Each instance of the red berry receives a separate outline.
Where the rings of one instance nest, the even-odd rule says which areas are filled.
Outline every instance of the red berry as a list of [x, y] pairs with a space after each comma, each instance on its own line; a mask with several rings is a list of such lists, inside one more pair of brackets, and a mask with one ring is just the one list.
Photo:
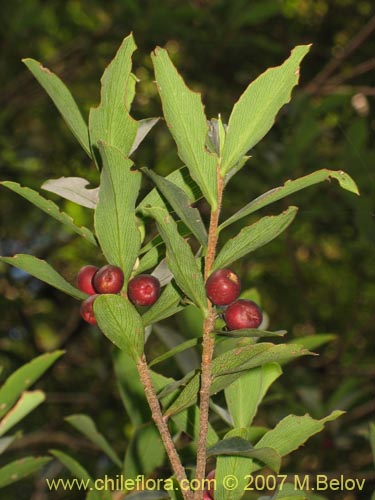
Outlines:
[[224, 314], [224, 318], [226, 323], [229, 330], [246, 329], [253, 329], [258, 328], [262, 321], [262, 313], [260, 309], [256, 303], [252, 301], [248, 300], [240, 299], [230, 305], [226, 310]]
[[214, 500], [215, 484], [215, 476], [216, 470], [214, 469], [206, 476], [206, 480], [210, 481], [206, 483], [206, 487], [205, 487], [203, 496], [203, 500]]
[[95, 274], [98, 270], [98, 267], [91, 265], [86, 265], [80, 269], [77, 275], [77, 287], [82, 291], [90, 295], [96, 294], [93, 284], [93, 278]]
[[92, 325], [98, 324], [95, 317], [93, 308], [93, 304], [98, 295], [96, 294], [97, 295], [92, 295], [82, 302], [80, 310], [81, 315], [84, 320], [88, 323]]
[[160, 283], [158, 279], [151, 275], [141, 274], [129, 281], [128, 286], [128, 296], [130, 300], [134, 305], [141, 306], [151, 306], [156, 302], [160, 295]]
[[119, 267], [112, 265], [106, 265], [98, 270], [94, 277], [93, 281], [94, 287], [97, 293], [104, 294], [116, 294], [120, 292], [123, 286], [124, 280], [124, 276], [122, 271]]
[[235, 301], [239, 295], [241, 290], [240, 277], [230, 269], [224, 268], [218, 270], [211, 274], [206, 283], [206, 291], [207, 295], [213, 304], [222, 306], [227, 305]]

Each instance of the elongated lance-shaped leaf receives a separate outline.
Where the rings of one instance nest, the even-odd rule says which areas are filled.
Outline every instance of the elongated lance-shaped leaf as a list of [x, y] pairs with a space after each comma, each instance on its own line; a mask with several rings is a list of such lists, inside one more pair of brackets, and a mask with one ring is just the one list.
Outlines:
[[93, 234], [88, 228], [77, 226], [69, 215], [61, 211], [57, 205], [50, 200], [45, 199], [37, 192], [27, 187], [23, 187], [19, 184], [11, 181], [4, 181], [0, 183], [4, 186], [20, 195], [29, 201], [37, 207], [55, 219], [62, 223], [94, 245], [98, 245]]
[[96, 298], [94, 302], [94, 310], [97, 321], [100, 328], [103, 332], [116, 346], [129, 354], [133, 359], [138, 360], [143, 351], [144, 345], [144, 328], [142, 324], [141, 318], [134, 306], [126, 299], [118, 295], [105, 294]]
[[42, 64], [34, 59], [27, 58], [22, 60], [50, 97], [59, 111], [72, 132], [90, 158], [92, 157], [91, 153], [89, 137], [87, 125], [84, 120], [72, 95], [61, 79], [47, 68], [42, 66]]
[[[319, 420], [313, 419], [310, 415], [306, 414], [302, 416], [289, 415], [279, 422], [274, 429], [267, 432], [256, 444], [254, 448], [261, 448], [269, 446], [273, 447], [282, 457], [299, 448], [313, 435], [323, 430], [325, 424], [338, 418], [346, 412], [336, 410], [326, 417]], [[249, 469], [249, 474], [261, 468], [258, 465], [254, 464]]]
[[292, 51], [290, 56], [282, 65], [275, 68], [270, 68], [249, 85], [234, 107], [229, 120], [224, 148], [222, 152], [221, 173], [223, 177], [240, 159], [265, 136], [272, 126], [281, 107], [290, 100], [293, 87], [298, 83], [299, 75], [299, 66], [302, 60], [309, 50], [310, 45], [298, 46]]
[[292, 206], [278, 216], [266, 216], [250, 226], [244, 228], [234, 237], [229, 240], [222, 248], [214, 262], [212, 271], [225, 267], [271, 241], [278, 236], [289, 226], [296, 216], [298, 209], [297, 207]]
[[71, 296], [77, 299], [85, 299], [87, 295], [67, 282], [62, 276], [45, 261], [30, 255], [24, 254], [17, 254], [12, 257], [0, 257], [0, 261], [4, 262], [24, 271], [38, 279]]
[[89, 189], [85, 186], [89, 185], [89, 181], [83, 178], [77, 177], [62, 177], [57, 179], [50, 179], [44, 182], [41, 186], [42, 189], [56, 194], [68, 200], [87, 208], [93, 209], [97, 206], [99, 187]]
[[140, 188], [141, 178], [140, 172], [131, 170], [132, 162], [123, 155], [117, 148], [101, 143], [99, 147], [103, 162], [98, 204], [95, 211], [95, 230], [102, 250], [107, 260], [111, 264], [119, 266], [123, 271], [126, 284], [135, 263], [141, 243], [141, 235], [136, 223], [135, 210], [135, 203]]
[[200, 343], [202, 339], [200, 338], [194, 338], [186, 341], [180, 344], [174, 348], [159, 356], [153, 359], [149, 364], [150, 368], [151, 367], [170, 358], [175, 356], [175, 355], [185, 351], [186, 350], [196, 346]]
[[279, 471], [281, 463], [281, 457], [272, 447], [262, 448], [256, 448], [247, 440], [243, 438], [234, 436], [235, 437], [227, 437], [217, 443], [212, 447], [207, 450], [207, 457], [216, 456], [240, 456], [259, 460], [272, 469], [277, 472]]
[[16, 482], [36, 472], [46, 465], [47, 463], [51, 461], [51, 457], [35, 457], [29, 456], [11, 462], [0, 469], [0, 488], [7, 486]]
[[[259, 343], [261, 344], [247, 345], [241, 348], [236, 348], [221, 355], [214, 359], [212, 365], [212, 377], [213, 381], [210, 388], [210, 394], [213, 395], [227, 387], [241, 376], [244, 371], [261, 366], [267, 363], [289, 361], [303, 355], [312, 354], [300, 346], [296, 345], [286, 345], [284, 344], [276, 345], [269, 343]], [[179, 395], [165, 413], [167, 415], [173, 415], [190, 406], [196, 402], [199, 389], [200, 379], [200, 373], [189, 373], [182, 380], [170, 385], [173, 390], [178, 389], [181, 385], [185, 385]], [[165, 394], [170, 394], [167, 390], [161, 392], [159, 397], [163, 398]]]
[[111, 492], [108, 490], [99, 491], [95, 490], [95, 485], [93, 479], [84, 466], [79, 463], [76, 459], [65, 453], [59, 450], [54, 449], [49, 452], [66, 467], [71, 473], [74, 477], [84, 482], [86, 487], [90, 494], [86, 496], [86, 499], [93, 500], [111, 500], [112, 498]]
[[207, 299], [202, 275], [197, 262], [189, 245], [178, 232], [176, 223], [168, 212], [162, 208], [151, 208], [145, 209], [145, 213], [147, 213], [156, 220], [158, 230], [166, 245], [167, 252], [166, 253], [168, 266], [173, 274], [177, 284], [182, 291], [205, 313], [207, 312]]
[[260, 367], [252, 369], [245, 373], [225, 389], [225, 395], [229, 411], [232, 417], [235, 426], [245, 428], [250, 427], [255, 416], [259, 405], [273, 382], [281, 375], [282, 371], [279, 363], [268, 363]]
[[101, 81], [101, 101], [98, 107], [90, 109], [89, 122], [89, 129], [91, 146], [97, 162], [100, 166], [102, 160], [98, 154], [99, 142], [103, 142], [116, 147], [127, 157], [129, 154], [135, 139], [138, 127], [138, 122], [131, 117], [129, 113], [130, 104], [126, 101], [133, 96], [134, 90], [134, 78], [131, 72], [132, 62], [131, 57], [136, 47], [132, 34], [125, 38], [117, 52], [115, 57], [104, 72]]
[[0, 418], [5, 415], [24, 390], [28, 389], [41, 375], [65, 352], [60, 350], [40, 355], [21, 367], [9, 376], [0, 389]]
[[165, 450], [159, 433], [153, 422], [146, 425], [142, 425], [135, 430], [132, 436], [126, 451], [123, 470], [124, 477], [128, 479], [136, 479], [137, 476], [143, 474], [147, 477], [158, 468], [164, 464], [165, 460]]
[[[250, 442], [250, 429], [242, 428], [235, 428], [227, 433], [222, 441], [217, 444], [218, 448], [230, 449], [236, 447], [244, 450], [245, 454], [241, 457], [239, 453], [234, 453], [228, 456], [222, 454], [217, 457], [215, 478], [216, 480], [215, 499], [222, 500], [240, 500], [243, 496], [245, 488], [249, 481], [248, 470], [252, 464], [254, 459], [259, 460], [262, 464], [266, 464], [277, 473], [280, 467], [281, 459], [280, 455], [271, 447], [263, 447], [259, 456], [248, 456], [255, 451]], [[225, 485], [225, 478], [229, 476], [236, 479], [232, 490], [226, 490]], [[249, 452], [247, 457], [245, 449]]]
[[214, 154], [208, 152], [206, 148], [206, 142], [208, 131], [208, 125], [200, 95], [191, 91], [186, 85], [169, 58], [167, 51], [158, 47], [151, 55], [155, 71], [156, 81], [163, 106], [164, 116], [171, 133], [177, 145], [180, 158], [187, 166], [193, 179], [197, 182], [204, 196], [214, 211], [217, 205], [217, 171], [218, 157]]
[[154, 305], [146, 312], [142, 316], [142, 321], [144, 326], [147, 326], [167, 318], [175, 314], [184, 307], [180, 304], [181, 300], [181, 292], [178, 291], [173, 283], [169, 283], [164, 289], [160, 297]]
[[207, 232], [198, 209], [191, 207], [187, 196], [183, 190], [172, 182], [148, 169], [145, 168], [141, 170], [151, 178], [159, 190], [166, 199], [181, 220], [197, 239], [203, 247], [207, 247]]
[[104, 436], [98, 431], [94, 422], [89, 416], [82, 414], [74, 414], [76, 415], [71, 415], [65, 418], [66, 421], [85, 436], [108, 456], [112, 461], [116, 465], [121, 468], [122, 464], [120, 459], [117, 454]]
[[230, 217], [220, 225], [219, 230], [224, 228], [246, 216], [251, 214], [264, 207], [285, 197], [315, 184], [332, 179], [336, 179], [342, 188], [358, 195], [359, 193], [357, 185], [351, 177], [341, 170], [337, 171], [323, 169], [314, 172], [310, 174], [294, 180], [289, 180], [282, 186], [272, 189], [256, 198]]
[[0, 436], [2, 436], [18, 423], [28, 414], [32, 411], [38, 406], [45, 400], [45, 395], [42, 391], [39, 390], [35, 391], [27, 391], [23, 392], [20, 398], [14, 406], [5, 416], [0, 423]]
[[[182, 189], [188, 197], [190, 204], [202, 198], [202, 194], [199, 187], [194, 180], [190, 176], [188, 168], [185, 166], [174, 171], [167, 176], [166, 179]], [[140, 201], [136, 209], [140, 211], [144, 208], [149, 206], [165, 208], [165, 203], [158, 190], [154, 188]]]
[[217, 330], [214, 332], [218, 335], [237, 338], [244, 337], [250, 338], [263, 337], [280, 337], [286, 334], [287, 332], [283, 330], [274, 332], [256, 329], [241, 329], [237, 330]]

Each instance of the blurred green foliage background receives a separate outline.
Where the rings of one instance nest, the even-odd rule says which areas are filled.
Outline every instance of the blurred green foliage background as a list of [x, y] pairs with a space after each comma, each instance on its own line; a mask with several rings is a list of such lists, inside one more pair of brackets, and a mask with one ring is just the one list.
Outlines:
[[[356, 180], [362, 196], [358, 198], [330, 183], [315, 186], [286, 200], [301, 207], [297, 219], [285, 234], [236, 266], [246, 286], [257, 288], [272, 329], [288, 329], [288, 340], [317, 333], [335, 333], [336, 340], [319, 349], [320, 357], [304, 358], [287, 367], [257, 418], [257, 425], [271, 425], [290, 412], [321, 417], [332, 408], [347, 409], [347, 414], [286, 461], [283, 470], [311, 473], [364, 474], [368, 481], [364, 494], [331, 494], [334, 500], [368, 499], [375, 485], [367, 426], [375, 411], [371, 380], [374, 375], [374, 315], [375, 293], [374, 237], [374, 99], [375, 93], [374, 30], [375, 26], [374, 7], [372, 0], [106, 0], [22, 0], [15, 0], [10, 5], [2, 4], [0, 124], [0, 180], [12, 180], [38, 190], [45, 179], [66, 176], [83, 176], [97, 186], [99, 175], [69, 131], [47, 96], [20, 61], [25, 57], [35, 58], [58, 74], [68, 85], [87, 118], [89, 108], [98, 102], [100, 76], [124, 37], [132, 30], [139, 48], [134, 58], [134, 71], [140, 80], [132, 114], [138, 119], [162, 114], [149, 54], [157, 44], [166, 47], [189, 86], [201, 92], [209, 118], [221, 113], [225, 122], [234, 103], [249, 82], [268, 67], [280, 64], [296, 44], [313, 43], [311, 52], [302, 65], [300, 85], [294, 92], [292, 102], [282, 110], [273, 129], [253, 151], [246, 167], [229, 183], [224, 204], [224, 217], [229, 216], [253, 198], [278, 185], [321, 168], [344, 169]], [[111, 346], [97, 330], [82, 324], [78, 302], [10, 267], [0, 265], [0, 360], [4, 377], [39, 353], [57, 348], [66, 348], [66, 353], [39, 385], [48, 393], [47, 403], [38, 408], [23, 425], [26, 435], [14, 444], [9, 454], [14, 457], [60, 447], [78, 456], [98, 476], [109, 468], [103, 457], [64, 423], [63, 416], [80, 412], [89, 414], [121, 453], [132, 431], [120, 401], [113, 374]], [[104, 259], [85, 243], [12, 192], [0, 188], [0, 255], [27, 252], [46, 259], [72, 283], [79, 268], [86, 263], [102, 264]], [[164, 122], [158, 124], [135, 155], [136, 164], [166, 174], [182, 165]], [[67, 498], [62, 494], [46, 492], [44, 482], [36, 479], [17, 484], [6, 491], [4, 498]], [[187, 336], [196, 336], [193, 317], [185, 314], [165, 324]], [[69, 202], [61, 204], [77, 221], [89, 226], [91, 213]], [[262, 212], [278, 212], [286, 205], [281, 202]], [[82, 498], [72, 492], [68, 498]]]

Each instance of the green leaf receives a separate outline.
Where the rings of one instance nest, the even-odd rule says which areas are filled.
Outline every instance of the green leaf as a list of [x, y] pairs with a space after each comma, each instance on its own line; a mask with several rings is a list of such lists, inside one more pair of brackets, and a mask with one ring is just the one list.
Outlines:
[[[73, 476], [81, 481], [81, 487], [83, 490], [83, 482], [86, 487], [86, 491], [90, 490], [88, 497], [92, 500], [112, 500], [112, 496], [110, 491], [106, 490], [98, 491], [95, 490], [95, 484], [92, 477], [84, 467], [76, 460], [69, 455], [59, 450], [50, 450], [50, 453], [56, 458], [70, 471]], [[53, 482], [49, 479], [49, 483]]]
[[116, 465], [121, 468], [122, 463], [116, 452], [114, 450], [103, 435], [98, 431], [95, 424], [91, 418], [86, 415], [82, 414], [78, 414], [74, 415], [71, 415], [65, 418], [66, 421], [85, 436], [107, 455], [112, 461]]
[[229, 120], [225, 142], [222, 154], [221, 173], [223, 177], [241, 158], [263, 138], [272, 126], [281, 107], [290, 100], [293, 87], [297, 84], [299, 77], [299, 66], [303, 58], [309, 50], [310, 45], [295, 47], [290, 56], [281, 66], [270, 68], [249, 85], [234, 107]]
[[374, 465], [375, 465], [375, 424], [372, 422], [370, 422], [370, 426], [369, 433], [370, 442], [372, 453]]
[[0, 468], [0, 489], [10, 484], [12, 484], [32, 474], [37, 471], [43, 467], [49, 462], [51, 461], [51, 457], [35, 457], [29, 456], [12, 462]]
[[310, 350], [314, 350], [327, 343], [337, 339], [337, 334], [316, 334], [298, 338], [294, 338], [291, 342], [302, 346]]
[[173, 283], [169, 283], [164, 289], [160, 297], [154, 305], [146, 312], [142, 316], [142, 321], [144, 326], [149, 325], [167, 318], [173, 315], [179, 311], [184, 307], [180, 305], [181, 295]]
[[[190, 176], [188, 168], [185, 166], [174, 171], [166, 177], [166, 179], [182, 189], [188, 197], [190, 204], [202, 198], [202, 194], [198, 186]], [[136, 210], [141, 210], [149, 206], [154, 207], [161, 207], [165, 208], [165, 204], [158, 190], [154, 188], [141, 200]]]
[[[243, 496], [244, 490], [248, 482], [249, 466], [253, 463], [253, 459], [246, 456], [218, 456], [216, 463], [216, 473], [215, 477], [216, 481], [215, 500], [238, 500]], [[228, 432], [225, 436], [224, 441], [239, 440], [246, 440], [243, 446], [251, 451], [251, 445], [249, 442], [249, 429], [237, 428]], [[281, 457], [271, 448], [263, 449], [260, 460], [269, 461], [271, 466], [277, 470], [280, 465]], [[232, 490], [227, 490], [224, 486], [224, 477], [232, 476], [237, 479], [236, 487]]]
[[57, 205], [51, 201], [44, 198], [37, 192], [27, 187], [23, 187], [17, 183], [9, 181], [2, 181], [1, 184], [25, 198], [41, 210], [65, 225], [91, 243], [96, 246], [97, 244], [95, 237], [89, 229], [85, 227], [81, 227], [77, 226], [69, 215], [61, 211]]
[[83, 178], [77, 177], [62, 177], [55, 179], [50, 179], [44, 182], [41, 186], [42, 189], [46, 190], [86, 208], [95, 209], [98, 199], [99, 187], [89, 189], [85, 186], [89, 185], [89, 181]]
[[45, 394], [41, 391], [37, 390], [35, 391], [27, 391], [23, 392], [20, 398], [15, 405], [5, 416], [0, 423], [0, 436], [2, 436], [18, 423], [45, 400]]
[[[279, 471], [281, 463], [281, 457], [274, 449], [269, 447], [267, 448], [256, 449], [247, 439], [235, 436], [233, 437], [227, 437], [216, 444], [207, 450], [207, 457], [216, 456], [235, 456], [251, 458], [262, 462], [273, 470], [277, 472]], [[238, 428], [229, 432], [234, 435], [238, 432]]]
[[128, 159], [116, 148], [108, 145], [100, 144], [99, 146], [103, 161], [99, 194], [99, 200], [95, 212], [95, 229], [100, 245], [108, 263], [119, 266], [124, 274], [124, 281], [126, 285], [132, 271], [141, 243], [141, 235], [136, 223], [135, 208], [135, 202], [140, 188], [141, 173], [131, 170], [132, 162]]
[[[288, 345], [284, 344], [276, 345], [269, 343], [262, 343], [248, 345], [239, 348], [237, 347], [218, 356], [213, 360], [212, 367], [212, 383], [210, 389], [210, 394], [213, 395], [224, 389], [240, 377], [244, 371], [273, 362], [280, 362], [293, 359], [303, 355], [312, 354], [300, 346], [296, 345]], [[169, 408], [165, 411], [165, 415], [173, 415], [190, 406], [196, 402], [200, 384], [200, 373], [189, 373], [181, 381], [177, 381], [174, 387], [171, 384], [171, 389], [177, 389], [181, 384], [185, 386]], [[160, 393], [159, 397], [162, 398], [170, 393], [166, 391]]]
[[273, 332], [269, 331], [262, 330], [256, 329], [241, 329], [237, 330], [216, 330], [215, 332], [217, 335], [237, 338], [244, 337], [252, 338], [263, 337], [280, 337], [285, 335], [288, 331], [282, 330]]
[[217, 206], [217, 173], [216, 169], [218, 162], [217, 156], [208, 152], [206, 148], [206, 140], [208, 132], [207, 121], [199, 93], [193, 92], [187, 87], [171, 61], [165, 49], [157, 48], [151, 55], [155, 71], [156, 80], [163, 107], [164, 116], [171, 133], [177, 145], [180, 158], [187, 166], [193, 179], [197, 182], [204, 196], [214, 211]]
[[143, 351], [144, 345], [144, 330], [140, 316], [132, 304], [124, 298], [118, 295], [105, 294], [107, 295], [100, 295], [94, 302], [94, 311], [99, 327], [107, 337], [119, 348], [123, 350], [133, 357], [133, 359], [138, 360]]
[[[193, 440], [192, 444], [195, 449], [196, 447], [200, 429], [200, 412], [198, 406], [194, 406], [173, 416], [172, 415], [171, 419], [179, 433], [184, 432]], [[169, 385], [173, 382], [173, 378], [167, 378], [155, 372], [151, 372], [152, 378], [156, 391], [159, 392], [165, 387]], [[207, 441], [207, 446], [214, 445], [218, 440], [218, 436], [209, 422], [208, 426]], [[172, 393], [164, 400], [164, 405], [170, 404], [177, 395]]]
[[252, 369], [245, 373], [225, 389], [225, 396], [229, 411], [234, 423], [235, 427], [250, 427], [255, 416], [259, 405], [273, 382], [281, 375], [282, 371], [280, 365], [276, 363], [268, 363], [260, 367]]
[[28, 363], [24, 365], [10, 375], [0, 389], [0, 417], [6, 414], [24, 390], [28, 389], [31, 385], [45, 373], [48, 369], [65, 351], [60, 350], [40, 355]]
[[154, 126], [159, 120], [159, 118], [147, 118], [149, 119], [144, 119], [139, 121], [136, 136], [133, 143], [129, 153], [129, 156], [136, 150], [147, 135]]
[[53, 449], [49, 452], [55, 457], [71, 472], [73, 476], [79, 479], [87, 481], [92, 485], [92, 478], [85, 468], [77, 461], [73, 458], [67, 454], [59, 450]]
[[[155, 246], [151, 246], [149, 250], [140, 258], [138, 267], [136, 268], [135, 273], [136, 275], [144, 273], [144, 271], [155, 268], [158, 264], [162, 257], [162, 253], [164, 249], [161, 245], [162, 245], [162, 241], [160, 237], [159, 244]], [[157, 243], [155, 240], [155, 244]]]
[[332, 179], [336, 179], [342, 188], [356, 194], [359, 194], [358, 188], [352, 178], [342, 170], [338, 171], [323, 169], [295, 180], [289, 180], [282, 186], [270, 190], [249, 203], [221, 224], [219, 230], [224, 228], [246, 216], [272, 203], [312, 185]]
[[159, 190], [166, 199], [181, 220], [197, 239], [204, 248], [207, 244], [207, 232], [198, 209], [191, 207], [188, 197], [182, 189], [163, 177], [144, 167], [142, 171], [151, 178]]
[[178, 232], [176, 223], [168, 212], [162, 208], [149, 208], [144, 211], [156, 220], [158, 230], [166, 245], [167, 251], [166, 253], [168, 266], [172, 272], [178, 286], [202, 311], [207, 312], [207, 300], [203, 278], [197, 262], [189, 245]]
[[292, 206], [282, 213], [276, 216], [267, 216], [262, 218], [258, 221], [250, 226], [244, 228], [234, 237], [229, 240], [222, 248], [215, 260], [212, 271], [225, 267], [271, 241], [281, 234], [291, 223], [294, 219], [297, 213], [298, 208]]
[[[279, 422], [275, 428], [267, 432], [257, 443], [255, 447], [260, 448], [271, 446], [282, 456], [287, 455], [301, 446], [312, 436], [323, 430], [324, 426], [327, 422], [333, 421], [345, 413], [341, 411], [335, 411], [326, 417], [319, 420], [315, 420], [307, 414], [302, 416], [289, 415]], [[254, 463], [248, 472], [251, 473], [261, 468]]]
[[175, 356], [176, 355], [201, 343], [201, 338], [194, 338], [180, 344], [174, 348], [159, 356], [153, 359], [149, 364], [150, 368], [151, 367]]
[[156, 468], [160, 467], [164, 464], [166, 455], [161, 437], [154, 424], [150, 422], [150, 424], [142, 426], [136, 429], [127, 448], [125, 459], [123, 472], [125, 477], [128, 479], [134, 479], [139, 475], [149, 476]]
[[38, 279], [71, 296], [77, 299], [85, 299], [88, 295], [73, 286], [69, 283], [45, 261], [30, 255], [24, 254], [17, 254], [12, 257], [0, 257], [0, 260], [15, 267], [24, 271]]
[[134, 92], [134, 79], [131, 73], [132, 62], [131, 57], [136, 47], [133, 37], [131, 33], [122, 43], [114, 58], [104, 72], [101, 81], [101, 99], [99, 107], [90, 109], [89, 122], [89, 129], [91, 145], [96, 159], [99, 165], [102, 165], [98, 153], [99, 143], [104, 142], [119, 149], [123, 153], [125, 157], [128, 157], [136, 136], [139, 123], [130, 116], [129, 111], [130, 104], [126, 100], [128, 94], [132, 95]]
[[62, 81], [53, 73], [49, 69], [42, 66], [38, 61], [28, 58], [22, 60], [50, 97], [66, 122], [72, 132], [87, 154], [91, 158], [90, 144], [87, 126], [71, 93]]

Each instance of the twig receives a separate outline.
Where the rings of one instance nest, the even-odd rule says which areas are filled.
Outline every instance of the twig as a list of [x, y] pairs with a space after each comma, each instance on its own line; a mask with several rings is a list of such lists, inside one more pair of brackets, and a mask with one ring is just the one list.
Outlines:
[[[185, 470], [182, 464], [173, 441], [165, 419], [164, 418], [161, 409], [149, 371], [145, 355], [144, 353], [137, 363], [138, 372], [143, 385], [146, 397], [151, 411], [152, 417], [158, 429], [173, 470], [177, 480], [180, 485], [187, 485], [188, 482]], [[185, 500], [191, 500], [191, 492], [181, 488], [181, 492]]]
[[[211, 365], [214, 348], [214, 338], [212, 334], [214, 326], [216, 314], [214, 309], [208, 300], [208, 315], [204, 322], [203, 329], [202, 359], [201, 370], [200, 401], [200, 429], [197, 448], [197, 459], [196, 474], [197, 484], [201, 486], [195, 493], [195, 500], [202, 498], [203, 484], [203, 480], [205, 476], [206, 456], [206, 447], [208, 428], [209, 407], [211, 379]], [[224, 180], [220, 175], [220, 170], [218, 165], [217, 172], [218, 194], [218, 202], [217, 209], [211, 212], [208, 239], [207, 253], [205, 259], [205, 281], [209, 277], [216, 253], [216, 249], [218, 238], [218, 228], [224, 184]]]
[[356, 36], [351, 39], [346, 46], [331, 59], [327, 64], [315, 77], [307, 86], [305, 90], [309, 93], [315, 94], [319, 93], [327, 80], [348, 56], [353, 52], [372, 34], [375, 28], [375, 15], [369, 21]]

